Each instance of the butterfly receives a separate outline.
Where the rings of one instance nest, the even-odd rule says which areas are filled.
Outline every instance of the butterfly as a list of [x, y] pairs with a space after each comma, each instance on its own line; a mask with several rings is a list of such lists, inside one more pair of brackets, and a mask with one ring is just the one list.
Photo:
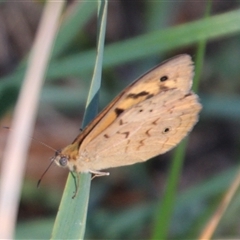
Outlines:
[[110, 175], [100, 170], [143, 162], [160, 154], [167, 152], [178, 144], [192, 129], [198, 120], [199, 113], [202, 108], [197, 95], [191, 91], [194, 67], [190, 56], [186, 54], [182, 54], [166, 61], [152, 69], [140, 77], [119, 94], [76, 138], [72, 143], [61, 150], [57, 151], [53, 159], [58, 166], [63, 167], [68, 167], [70, 171], [78, 173], [89, 172], [98, 176]]

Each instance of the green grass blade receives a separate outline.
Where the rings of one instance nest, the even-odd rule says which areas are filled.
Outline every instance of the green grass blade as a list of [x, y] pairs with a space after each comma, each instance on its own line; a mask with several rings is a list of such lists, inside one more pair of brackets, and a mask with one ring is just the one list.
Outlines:
[[[88, 173], [84, 174], [80, 174], [79, 191], [74, 200], [71, 197], [75, 189], [74, 181], [70, 173], [68, 179], [66, 186], [52, 233], [52, 239], [83, 239], [85, 231], [87, 214], [89, 196], [91, 179], [91, 174]], [[100, 1], [99, 4], [98, 20], [100, 24], [98, 39], [97, 50], [98, 54], [96, 58], [96, 63], [94, 71], [93, 77], [86, 108], [86, 112], [84, 117], [83, 126], [87, 125], [97, 113], [97, 107], [96, 109], [98, 90], [99, 92], [101, 77], [101, 71], [103, 55], [104, 44], [106, 23], [107, 13], [107, 1]]]
[[[237, 34], [240, 32], [240, 13], [240, 9], [204, 19], [174, 27], [141, 35], [134, 38], [116, 43], [110, 44], [105, 47], [105, 55], [103, 63], [104, 68], [113, 66], [141, 59], [174, 49], [195, 44], [204, 39], [211, 40], [222, 37]], [[94, 65], [94, 60], [95, 50], [91, 50], [80, 54], [73, 55], [59, 61], [53, 62], [49, 69], [48, 76], [49, 78], [53, 78], [72, 75], [78, 75], [85, 71], [90, 71]], [[81, 66], [76, 66], [75, 62], [82, 62]]]
[[[131, 39], [116, 43], [110, 44], [105, 48], [105, 56], [103, 62], [103, 67], [110, 67], [135, 60], [139, 60], [151, 56], [153, 57], [164, 51], [168, 51], [172, 49], [178, 48], [204, 40], [210, 40], [222, 37], [236, 34], [240, 32], [240, 9], [210, 17], [204, 19], [174, 27], [145, 34]], [[78, 76], [90, 71], [94, 68], [95, 50], [91, 50], [83, 53], [80, 53], [68, 56], [60, 60], [53, 59], [49, 66], [49, 69], [46, 75], [48, 80], [52, 80], [72, 76]], [[0, 85], [0, 116], [15, 103], [24, 73], [24, 68], [20, 68], [11, 75], [1, 78]], [[10, 100], [8, 92], [11, 92], [11, 98]]]
[[[166, 191], [162, 201], [161, 201], [157, 212], [154, 230], [153, 231], [152, 239], [166, 239], [169, 231], [171, 220], [176, 200], [178, 183], [180, 182], [181, 173], [186, 151], [187, 139], [186, 139], [175, 149], [173, 157], [172, 162], [168, 176]], [[202, 67], [203, 58], [205, 53], [206, 40], [204, 38], [198, 45], [197, 55], [198, 57], [198, 62], [196, 63], [197, 67], [197, 75], [194, 79], [195, 85], [195, 91], [197, 87], [200, 80], [199, 78]], [[205, 18], [207, 18], [209, 15], [211, 7], [211, 1], [209, 1], [206, 10]]]
[[[105, 56], [103, 62], [103, 66], [104, 68], [113, 66], [132, 61], [141, 59], [174, 49], [197, 43], [204, 39], [211, 40], [222, 37], [237, 34], [240, 32], [240, 10], [235, 10], [229, 12], [210, 17], [206, 19], [202, 19], [194, 22], [188, 23], [162, 30], [156, 31], [138, 36], [131, 39], [111, 44], [105, 47]], [[95, 50], [90, 50], [85, 52], [72, 55], [60, 60], [53, 60], [50, 64], [49, 70], [47, 74], [47, 79], [55, 79], [61, 77], [77, 76], [82, 74], [84, 72], [89, 72], [94, 68]], [[0, 84], [0, 91], [14, 82], [19, 86], [21, 77], [24, 71], [20, 70], [11, 75], [3, 78], [2, 77]], [[77, 62], [81, 63], [80, 65], [76, 64]]]
[[176, 149], [174, 152], [174, 156], [173, 157], [172, 162], [168, 176], [167, 185], [166, 189], [165, 194], [157, 209], [156, 214], [156, 218], [154, 224], [153, 234], [151, 239], [166, 239], [168, 232], [172, 214], [173, 212], [173, 207], [175, 203], [176, 195], [176, 191], [180, 176], [184, 158], [185, 156], [185, 150], [187, 142], [185, 138], [181, 143]]
[[66, 185], [60, 205], [53, 229], [51, 239], [83, 239], [85, 231], [86, 224], [87, 210], [89, 197], [90, 185], [91, 178], [90, 174], [81, 174], [79, 181], [79, 192], [77, 196], [72, 200], [73, 193], [75, 192], [75, 187], [73, 178], [69, 174]]
[[104, 49], [104, 45], [106, 28], [107, 10], [107, 1], [103, 0], [102, 0], [99, 8], [98, 11], [99, 20], [98, 23], [98, 28], [97, 53], [96, 62], [94, 70], [93, 78], [91, 83], [89, 95], [87, 101], [87, 107], [91, 108], [91, 110], [86, 109], [86, 111], [83, 122], [83, 127], [84, 127], [97, 115], [98, 109], [98, 96], [101, 83], [102, 68]]
[[[206, 47], [207, 41], [207, 39], [205, 38], [201, 40], [198, 43], [197, 52], [196, 54], [196, 58], [195, 65], [196, 63], [195, 72], [193, 84], [193, 88], [192, 86], [193, 91], [197, 91], [198, 89], [199, 84], [200, 80], [201, 73], [202, 71], [205, 54]], [[210, 16], [211, 9], [212, 5], [212, 1], [210, 0], [208, 0], [205, 13], [205, 19], [208, 19]]]

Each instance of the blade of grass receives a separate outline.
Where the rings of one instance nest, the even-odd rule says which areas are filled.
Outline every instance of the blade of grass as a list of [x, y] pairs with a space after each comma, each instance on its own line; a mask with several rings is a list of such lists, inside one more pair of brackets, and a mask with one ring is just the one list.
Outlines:
[[165, 194], [156, 211], [153, 233], [151, 239], [167, 239], [167, 235], [173, 210], [173, 207], [175, 203], [176, 195], [177, 184], [178, 184], [185, 154], [185, 150], [187, 143], [186, 139], [181, 142], [181, 144], [175, 149], [174, 153], [168, 176], [167, 185], [166, 189]]
[[[189, 23], [183, 24], [182, 25], [141, 35], [131, 39], [107, 45], [105, 48], [105, 55], [103, 63], [104, 68], [110, 67], [155, 55], [164, 52], [197, 43], [200, 41], [205, 39], [209, 40], [240, 33], [240, 27], [240, 10], [236, 10], [231, 12], [226, 13]], [[83, 53], [73, 55], [61, 60], [52, 63], [48, 77], [53, 78], [73, 75], [78, 75], [84, 71], [88, 71], [93, 68], [94, 60], [93, 62], [95, 51], [91, 50]], [[76, 61], [83, 63], [79, 66], [76, 66]]]
[[[91, 175], [90, 173], [80, 174], [79, 191], [75, 198], [73, 200], [71, 197], [75, 189], [74, 178], [69, 174], [67, 182], [63, 196], [56, 219], [53, 230], [52, 234], [51, 239], [83, 239], [85, 231], [90, 187], [91, 179]], [[102, 66], [105, 35], [107, 14], [107, 1], [103, 0], [104, 1], [99, 1], [98, 18], [98, 30], [97, 53], [96, 62], [92, 81], [86, 106], [86, 109], [83, 122], [83, 128], [94, 118], [97, 113], [98, 92], [100, 87], [101, 79]]]
[[[170, 225], [172, 215], [176, 199], [177, 191], [177, 187], [180, 180], [182, 168], [185, 156], [187, 143], [187, 138], [175, 149], [170, 170], [168, 177], [166, 191], [162, 201], [160, 204], [159, 209], [157, 213], [154, 230], [153, 231], [152, 239], [167, 239], [167, 237]], [[206, 39], [204, 39], [199, 43], [197, 52], [200, 56], [196, 65], [199, 64], [198, 69], [198, 75], [194, 77], [195, 87], [195, 91], [200, 80], [199, 80], [202, 65], [202, 61], [200, 65], [200, 63], [203, 59], [205, 52]], [[208, 1], [208, 4], [206, 8], [205, 14], [205, 18], [209, 17], [211, 6], [211, 1]]]
[[[178, 26], [146, 34], [124, 41], [108, 45], [105, 49], [105, 55], [103, 63], [104, 68], [113, 66], [138, 59], [145, 58], [149, 56], [155, 56], [162, 52], [192, 44], [204, 39], [210, 40], [239, 33], [240, 31], [240, 10], [235, 10], [226, 13]], [[93, 69], [94, 65], [95, 50], [91, 50], [83, 53], [68, 56], [60, 60], [51, 61], [47, 75], [48, 80], [60, 79], [64, 77], [74, 76], [78, 76], [84, 73], [89, 72]], [[24, 68], [16, 71], [11, 75], [1, 78], [0, 85], [0, 116], [2, 115], [15, 103], [24, 73]], [[82, 64], [75, 64], [79, 62]]]
[[[164, 52], [197, 43], [201, 40], [205, 39], [210, 40], [226, 36], [235, 35], [240, 32], [240, 13], [240, 9], [232, 11], [207, 18], [162, 30], [156, 31], [138, 36], [127, 40], [107, 45], [105, 48], [105, 56], [103, 62], [103, 68], [110, 67], [155, 55]], [[92, 70], [94, 66], [95, 50], [88, 50], [90, 51], [83, 52], [69, 56], [64, 59], [53, 61], [51, 63], [47, 75], [48, 80], [72, 76], [76, 76], [80, 75], [84, 72], [88, 72]], [[10, 85], [19, 86], [21, 77], [23, 74], [23, 70], [18, 70], [12, 75], [1, 78], [0, 85], [0, 101], [1, 99], [1, 91]], [[82, 62], [79, 66], [76, 62]]]
[[240, 184], [240, 172], [239, 170], [235, 178], [230, 187], [223, 198], [217, 209], [203, 230], [198, 239], [206, 240], [211, 239], [211, 238], [219, 223], [223, 215], [230, 203], [236, 193], [239, 188]]
[[[195, 74], [193, 83], [193, 87], [192, 87], [194, 91], [196, 91], [198, 90], [198, 86], [200, 81], [200, 76], [202, 71], [205, 54], [206, 47], [207, 41], [207, 40], [208, 39], [204, 38], [198, 42], [196, 57], [196, 61]], [[208, 0], [207, 3], [205, 12], [204, 17], [206, 19], [208, 19], [210, 17], [212, 5], [212, 1], [210, 0]]]

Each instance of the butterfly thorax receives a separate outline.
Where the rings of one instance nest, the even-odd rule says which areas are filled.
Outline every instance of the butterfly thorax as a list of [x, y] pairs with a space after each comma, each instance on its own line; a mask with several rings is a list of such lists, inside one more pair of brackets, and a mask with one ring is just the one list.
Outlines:
[[[79, 145], [77, 142], [73, 142], [73, 143], [67, 146], [61, 150], [56, 151], [55, 155], [53, 159], [57, 165], [64, 168], [68, 168], [70, 171], [79, 173], [82, 172], [91, 172], [95, 173], [96, 171], [93, 166], [89, 163], [89, 159], [88, 154], [86, 151], [82, 151], [80, 155], [79, 152]], [[105, 172], [104, 175], [106, 175]]]

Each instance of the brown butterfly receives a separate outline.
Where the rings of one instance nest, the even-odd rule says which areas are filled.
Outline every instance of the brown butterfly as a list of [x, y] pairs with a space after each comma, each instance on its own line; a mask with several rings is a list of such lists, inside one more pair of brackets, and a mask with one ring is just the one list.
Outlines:
[[70, 171], [77, 172], [89, 172], [101, 176], [110, 174], [99, 170], [115, 167], [123, 166], [145, 161], [153, 157], [168, 151], [177, 145], [192, 129], [198, 120], [198, 115], [202, 107], [198, 100], [198, 96], [191, 91], [193, 75], [193, 63], [189, 55], [184, 54], [175, 57], [162, 63], [143, 75], [131, 84], [116, 97], [76, 138], [73, 143], [58, 151], [53, 159], [59, 167], [68, 167]]

